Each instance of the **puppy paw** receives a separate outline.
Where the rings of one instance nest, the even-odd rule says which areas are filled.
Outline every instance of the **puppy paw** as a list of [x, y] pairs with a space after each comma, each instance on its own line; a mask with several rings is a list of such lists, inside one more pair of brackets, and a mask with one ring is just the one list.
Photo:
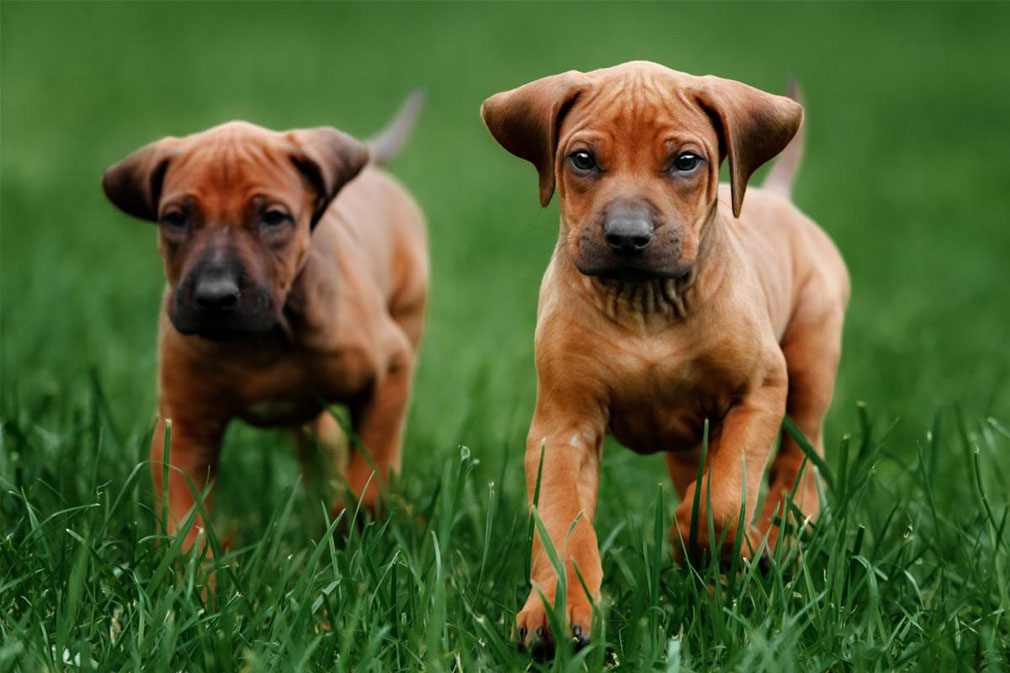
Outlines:
[[[685, 559], [685, 548], [689, 560], [694, 564], [705, 565], [712, 552], [712, 541], [710, 537], [707, 518], [703, 512], [699, 513], [693, 544], [691, 538], [691, 508], [678, 508], [670, 534], [671, 547], [673, 558], [676, 563], [683, 563]], [[751, 525], [742, 530], [736, 524], [735, 520], [731, 520], [727, 523], [714, 522], [715, 542], [718, 546], [716, 552], [720, 566], [727, 567], [732, 563], [739, 535], [746, 536], [740, 540], [738, 555], [741, 559], [750, 560], [755, 553], [759, 553], [761, 538], [759, 531]]]
[[794, 540], [801, 536], [812, 521], [816, 520], [820, 506], [815, 477], [804, 476], [801, 484], [797, 485], [794, 473], [780, 471], [771, 481], [759, 522], [762, 533], [768, 533], [768, 549], [775, 550], [781, 538], [786, 522], [791, 533], [790, 537]]
[[[517, 616], [515, 635], [520, 652], [527, 652], [534, 660], [543, 661], [554, 658], [556, 642], [543, 602], [539, 593], [532, 591], [525, 605]], [[583, 596], [569, 596], [564, 627], [576, 652], [589, 645], [592, 614], [592, 608], [587, 598]]]

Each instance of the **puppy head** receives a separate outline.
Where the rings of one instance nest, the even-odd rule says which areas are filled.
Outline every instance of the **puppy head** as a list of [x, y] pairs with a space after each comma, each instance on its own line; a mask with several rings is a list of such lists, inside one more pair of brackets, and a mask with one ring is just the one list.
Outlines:
[[622, 278], [679, 278], [689, 273], [697, 259], [703, 228], [715, 213], [720, 165], [724, 157], [729, 159], [734, 216], [739, 216], [748, 179], [757, 168], [781, 151], [800, 127], [803, 108], [788, 98], [771, 95], [740, 83], [711, 76], [695, 77], [648, 62], [634, 62], [588, 73], [572, 71], [544, 78], [485, 100], [481, 115], [495, 139], [510, 152], [534, 164], [540, 175], [540, 203], [546, 207], [556, 187], [561, 199], [562, 245], [578, 269], [584, 274]]
[[269, 331], [280, 322], [287, 296], [306, 259], [311, 231], [341, 187], [358, 174], [368, 160], [368, 146], [330, 127], [278, 133], [242, 122], [233, 122], [184, 138], [167, 138], [143, 147], [106, 171], [101, 184], [111, 203], [130, 215], [158, 223], [160, 249], [170, 290], [167, 310], [172, 323], [180, 332], [219, 339]]

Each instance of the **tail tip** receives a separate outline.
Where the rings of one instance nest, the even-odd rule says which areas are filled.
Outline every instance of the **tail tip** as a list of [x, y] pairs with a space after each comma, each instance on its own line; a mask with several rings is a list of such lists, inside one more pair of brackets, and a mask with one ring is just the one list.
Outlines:
[[419, 87], [411, 91], [405, 99], [386, 128], [367, 141], [371, 149], [373, 163], [383, 165], [396, 155], [406, 142], [419, 116], [427, 98], [427, 88]]

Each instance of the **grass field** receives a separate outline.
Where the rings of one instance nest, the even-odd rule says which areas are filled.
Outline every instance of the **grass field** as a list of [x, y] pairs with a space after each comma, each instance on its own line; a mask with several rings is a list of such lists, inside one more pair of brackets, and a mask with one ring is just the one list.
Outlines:
[[[485, 96], [543, 75], [646, 57], [689, 72], [721, 74], [774, 91], [797, 74], [808, 98], [808, 152], [794, 198], [836, 238], [855, 282], [841, 369], [827, 429], [829, 477], [824, 514], [804, 544], [803, 558], [778, 558], [769, 572], [716, 573], [673, 566], [666, 539], [676, 501], [661, 460], [607, 445], [597, 517], [606, 580], [593, 645], [577, 655], [564, 648], [546, 670], [700, 671], [705, 670], [1010, 670], [1010, 218], [1008, 141], [1010, 6], [986, 4], [563, 4], [78, 4], [2, 2], [2, 54], [0, 248], [0, 671], [520, 670], [531, 664], [509, 644], [511, 624], [527, 593], [528, 520], [521, 457], [534, 397], [532, 339], [537, 287], [556, 235], [557, 207], [538, 208], [534, 169], [501, 151], [481, 125], [477, 108]], [[330, 124], [364, 136], [380, 127], [409, 89], [426, 85], [430, 100], [412, 142], [391, 169], [415, 194], [431, 222], [433, 297], [399, 481], [388, 516], [348, 535], [329, 532], [315, 483], [303, 484], [285, 432], [232, 427], [227, 435], [213, 521], [216, 535], [235, 539], [211, 564], [176, 555], [159, 537], [146, 461], [154, 407], [155, 327], [163, 279], [152, 227], [117, 213], [97, 186], [103, 168], [145, 142], [240, 117], [276, 128]], [[215, 600], [206, 603], [200, 585], [216, 569]]]

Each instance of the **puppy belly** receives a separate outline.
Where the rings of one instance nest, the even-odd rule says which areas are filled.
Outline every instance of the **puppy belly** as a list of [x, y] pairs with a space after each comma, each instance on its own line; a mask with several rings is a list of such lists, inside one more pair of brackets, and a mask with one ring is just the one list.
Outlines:
[[[704, 417], [695, 414], [671, 412], [664, 413], [661, 409], [648, 412], [640, 412], [629, 415], [612, 415], [610, 432], [618, 442], [630, 449], [643, 454], [662, 452], [688, 452], [696, 450], [702, 443], [704, 424]], [[710, 437], [714, 435], [717, 423], [713, 422], [710, 428]]]
[[291, 426], [304, 424], [316, 418], [323, 409], [316, 399], [267, 398], [253, 402], [244, 408], [240, 414], [242, 420], [252, 425], [261, 427], [274, 426]]

